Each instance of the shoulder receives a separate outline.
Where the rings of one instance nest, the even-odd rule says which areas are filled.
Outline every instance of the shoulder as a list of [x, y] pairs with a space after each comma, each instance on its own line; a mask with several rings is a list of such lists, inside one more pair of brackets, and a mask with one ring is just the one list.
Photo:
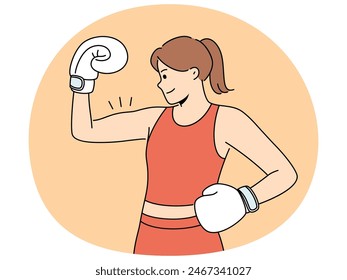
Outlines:
[[260, 129], [258, 125], [243, 111], [239, 108], [226, 106], [220, 106], [217, 114], [215, 126], [215, 133], [221, 137], [223, 141], [232, 137], [235, 138], [235, 137], [239, 138], [246, 137], [253, 134]]
[[235, 125], [239, 126], [240, 124], [251, 121], [251, 119], [245, 112], [240, 109], [235, 107], [225, 106], [219, 106], [216, 119], [216, 124], [232, 126]]
[[244, 112], [240, 109], [234, 107], [220, 106], [216, 120], [215, 128], [215, 132], [221, 141], [228, 142], [238, 142], [239, 144], [243, 142], [247, 139], [260, 139], [261, 135], [265, 135], [265, 134], [255, 121], [254, 121]]
[[168, 111], [169, 107], [163, 107], [159, 106], [157, 107], [153, 107], [147, 108], [142, 110], [142, 113], [141, 118], [146, 121], [146, 125], [149, 129], [151, 131], [156, 123], [163, 114]]
[[247, 114], [240, 109], [235, 107], [225, 106], [219, 106], [218, 109], [215, 124], [215, 142], [216, 148], [219, 154], [224, 158], [230, 148], [229, 143], [232, 143], [235, 139], [239, 139], [243, 141], [249, 127], [251, 122]]

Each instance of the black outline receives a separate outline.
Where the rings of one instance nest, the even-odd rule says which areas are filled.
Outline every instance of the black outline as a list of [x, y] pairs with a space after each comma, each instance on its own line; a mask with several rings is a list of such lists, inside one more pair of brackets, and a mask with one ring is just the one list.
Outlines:
[[[70, 70], [72, 66], [72, 62], [77, 52], [82, 45], [88, 41], [92, 40], [93, 39], [105, 37], [107, 38], [114, 39], [119, 42], [123, 46], [125, 50], [127, 55], [127, 59], [123, 67], [113, 72], [109, 72], [106, 74], [110, 74], [118, 72], [122, 70], [127, 64], [129, 60], [129, 54], [127, 49], [125, 45], [119, 40], [111, 36], [105, 35], [98, 35], [100, 36], [95, 36], [87, 39], [84, 41], [77, 47], [75, 52], [71, 60], [69, 69], [70, 67]], [[82, 54], [78, 60], [78, 61], [76, 64], [76, 68], [74, 69], [72, 69], [76, 73], [79, 63], [84, 53], [88, 50], [93, 47], [100, 47], [105, 48], [109, 53], [109, 57], [105, 60], [108, 60], [112, 55], [110, 51], [106, 46], [102, 45], [93, 45], [85, 50]], [[94, 56], [94, 53], [92, 53], [94, 58], [99, 61], [105, 61], [103, 60], [98, 59], [98, 57], [99, 56]], [[98, 71], [93, 68], [92, 69], [98, 73], [100, 73], [105, 74], [102, 72]], [[98, 49], [97, 51], [97, 55], [98, 55]], [[105, 54], [104, 56], [100, 56], [102, 57], [106, 56]]]
[[[209, 77], [210, 85], [212, 89], [216, 94], [227, 93], [230, 91], [234, 91], [234, 89], [229, 89], [226, 84], [225, 74], [224, 67], [224, 59], [222, 53], [222, 52], [219, 46], [215, 41], [210, 38], [204, 38], [200, 40], [196, 40], [198, 41], [206, 48], [211, 58], [212, 64], [210, 71], [208, 75], [205, 80]], [[217, 86], [220, 91], [220, 93], [218, 93], [213, 90], [212, 83], [210, 77], [213, 67], [213, 57], [210, 51], [202, 42], [204, 40], [211, 40], [215, 44], [218, 49], [221, 56], [221, 66], [223, 70], [223, 79], [225, 86], [228, 91], [222, 91], [220, 88], [219, 83], [217, 83]]]
[[[216, 154], [222, 159], [224, 160], [221, 170], [223, 169], [225, 163], [225, 159], [226, 159], [230, 149], [228, 149], [225, 156], [221, 156], [217, 148], [216, 141], [216, 127], [217, 119], [220, 107], [222, 106], [220, 105], [219, 105], [211, 103], [213, 105], [218, 107], [217, 110], [216, 115], [213, 126], [213, 141]], [[221, 173], [221, 171], [218, 177], [218, 181], [219, 181]]]
[[188, 207], [194, 205], [192, 204], [186, 204], [178, 205], [162, 204], [156, 203], [146, 200], [144, 200], [152, 204], [162, 206], [177, 207]]
[[[174, 120], [173, 112], [173, 108], [171, 113], [172, 119], [177, 126], [184, 127], [189, 127], [194, 125], [201, 121], [208, 113], [210, 110], [212, 106], [210, 105], [213, 105], [211, 102], [208, 108], [204, 114], [197, 120], [194, 122], [190, 124], [184, 125], [177, 123], [175, 119]], [[169, 107], [172, 108], [174, 107]], [[177, 104], [176, 106], [178, 106]]]
[[[240, 109], [235, 107], [222, 105], [224, 106], [223, 107], [234, 109], [240, 112], [248, 118], [257, 128], [271, 143], [282, 155], [286, 160], [289, 164], [294, 172], [296, 177], [292, 185], [282, 192], [275, 196], [267, 200], [261, 202], [260, 204], [271, 200], [281, 195], [289, 190], [295, 185], [299, 178], [298, 174], [296, 170], [291, 162], [278, 146], [268, 137], [265, 133], [253, 120], [253, 119]], [[224, 142], [230, 147], [234, 149], [245, 157], [264, 173], [266, 176], [264, 177], [252, 186], [251, 188], [255, 187], [258, 184], [272, 174], [277, 172], [280, 170], [274, 170], [268, 173], [264, 170], [261, 167], [245, 154], [241, 151], [226, 141]]]
[[[91, 141], [80, 139], [73, 134], [73, 117], [72, 119], [73, 113], [73, 107], [72, 105], [71, 111], [70, 131], [73, 138], [78, 141], [86, 143], [100, 144], [117, 143], [126, 142], [139, 141], [148, 140], [148, 135], [145, 137], [141, 137], [132, 139], [124, 140], [120, 140], [100, 141]], [[155, 106], [147, 108], [143, 108], [131, 111], [122, 112], [118, 112], [96, 119], [92, 119], [92, 113], [90, 102], [90, 94], [88, 94], [88, 100], [90, 117], [90, 121], [91, 129], [93, 128], [93, 122], [99, 121], [117, 114], [126, 114], [140, 111], [150, 109], [163, 109], [163, 111], [160, 115], [158, 119], [155, 123], [158, 121], [165, 108], [161, 106]], [[74, 94], [80, 94], [75, 92], [72, 96], [72, 103], [73, 105], [74, 99]], [[152, 130], [154, 128], [154, 124], [153, 126]]]
[[[70, 87], [72, 91], [79, 91], [83, 89], [85, 85], [85, 79], [83, 77], [76, 75], [70, 75]], [[72, 86], [71, 80], [73, 79], [77, 79], [81, 82], [81, 86], [77, 88], [77, 87]]]
[[148, 145], [151, 134], [153, 131], [158, 122], [163, 115], [166, 109], [164, 109], [154, 124], [152, 128], [152, 130], [149, 126], [147, 129], [146, 145], [145, 150], [146, 161], [145, 159], [146, 167], [146, 176], [147, 180], [146, 181], [146, 188], [144, 196], [143, 204], [141, 210], [141, 212], [137, 228], [136, 236], [134, 241], [133, 248], [133, 254], [135, 254], [135, 250], [137, 242], [139, 232], [141, 221], [141, 215], [143, 215], [143, 212], [146, 199], [148, 191], [148, 184], [149, 172], [147, 156]]
[[[153, 216], [150, 215], [145, 213], [143, 213], [141, 214], [152, 218], [154, 218], [164, 220], [181, 220], [188, 219], [196, 217], [196, 215], [187, 217], [179, 218], [168, 218]], [[190, 206], [194, 206], [193, 204]], [[168, 206], [171, 207], [173, 206]]]
[[108, 101], [108, 103], [110, 106], [113, 111], [114, 109], [110, 101]]
[[93, 129], [93, 125], [92, 112], [91, 107], [90, 96], [88, 93], [88, 101], [89, 111], [90, 125], [91, 129]]
[[173, 89], [167, 92], [165, 92], [165, 94], [169, 94], [173, 92], [175, 89], [174, 87]]
[[182, 108], [182, 106], [187, 100], [189, 96], [189, 93], [187, 96], [182, 99], [182, 100], [178, 102], [179, 106], [181, 106]]
[[[243, 200], [246, 210], [247, 213], [251, 213], [256, 212], [259, 208], [259, 202], [253, 190], [248, 186], [243, 186], [239, 188], [238, 191], [241, 196], [241, 197]], [[241, 188], [247, 188], [254, 200], [256, 204], [256, 208], [255, 209], [251, 209], [248, 201], [245, 195], [241, 190]]]
[[[144, 202], [143, 209], [146, 202], [147, 202], [155, 205], [167, 207], [194, 207], [194, 204], [182, 205], [174, 205], [164, 204], [154, 203], [147, 200], [145, 200]], [[150, 214], [143, 213], [143, 211], [142, 210], [142, 214], [146, 216], [151, 217], [158, 219], [173, 220], [179, 220], [192, 218], [197, 216], [196, 215], [187, 217], [179, 218], [165, 218], [154, 216], [148, 215]]]
[[[289, 190], [295, 185], [299, 178], [297, 172], [292, 164], [289, 160], [279, 148], [250, 117], [238, 108], [224, 105], [218, 105], [210, 103], [209, 107], [203, 115], [203, 116], [193, 123], [186, 125], [177, 124], [173, 116], [173, 109], [170, 109], [172, 118], [175, 124], [182, 127], [188, 127], [197, 123], [207, 115], [213, 105], [218, 106], [214, 121], [213, 134], [213, 140], [215, 152], [223, 161], [220, 172], [218, 176], [218, 183], [227, 158], [232, 147], [251, 162], [265, 174], [265, 176], [251, 187], [255, 186], [272, 174], [277, 172], [280, 170], [275, 170], [271, 172], [267, 173], [256, 163], [244, 153], [232, 145], [227, 141], [223, 142], [229, 147], [226, 152], [225, 157], [221, 156], [217, 148], [216, 141], [216, 128], [217, 118], [220, 107], [225, 107], [235, 109], [243, 113], [272, 144], [282, 155], [287, 161], [295, 173], [296, 177], [293, 184], [282, 192], [275, 196], [260, 203], [263, 203], [276, 198]], [[112, 141], [86, 141], [76, 138], [73, 133], [73, 118], [72, 120], [73, 112], [73, 105], [71, 108], [71, 119], [70, 128], [72, 137], [79, 141], [89, 143], [114, 143], [144, 140], [146, 141], [145, 155], [147, 155], [148, 144], [151, 136], [151, 134], [154, 129], [166, 110], [173, 107], [165, 107], [157, 106], [126, 112], [119, 112], [124, 114], [152, 108], [163, 108], [163, 110], [157, 119], [154, 123], [153, 127], [147, 127], [147, 137], [126, 140]], [[144, 199], [142, 207], [135, 240], [133, 252], [134, 253], [141, 223], [151, 227], [155, 227], [141, 221], [141, 215], [147, 215], [143, 213], [146, 200]], [[88, 103], [90, 123], [91, 130], [93, 127], [93, 122], [101, 120], [119, 113], [112, 114], [95, 120], [92, 119], [92, 113], [90, 101], [90, 94], [88, 94]], [[144, 197], [145, 199], [147, 195], [149, 177], [148, 162], [146, 159], [147, 179], [146, 191]], [[119, 42], [124, 46], [127, 54], [127, 60], [122, 68], [116, 71], [110, 73], [115, 73], [123, 69], [127, 64], [129, 57], [127, 50], [123, 43], [116, 39]], [[83, 52], [76, 65], [75, 72], [76, 72], [81, 58], [86, 51], [90, 49], [90, 48]], [[96, 36], [84, 41], [81, 45], [88, 40], [100, 37], [107, 37], [115, 39], [115, 38], [108, 36]], [[99, 51], [97, 48], [96, 56], [92, 55], [97, 60], [104, 61], [99, 58]], [[197, 215], [192, 217], [176, 218], [180, 220], [196, 217], [199, 222]], [[217, 232], [223, 249], [224, 250], [223, 243], [221, 239], [220, 232]], [[208, 100], [203, 85], [203, 92], [207, 101]], [[158, 219], [172, 220], [169, 218], [162, 218], [154, 217]], [[224, 71], [224, 61], [222, 55], [222, 66]], [[232, 227], [241, 221], [242, 217], [236, 223], [228, 228]], [[129, 106], [132, 106], [132, 96], [130, 99]], [[184, 72], [189, 70], [179, 70], [172, 68], [177, 71]], [[120, 107], [122, 107], [121, 97], [119, 97]], [[179, 37], [185, 37], [183, 36], [178, 36], [166, 42], [168, 42]], [[74, 103], [75, 92], [72, 98], [72, 103]], [[114, 108], [109, 100], [108, 102], [112, 109]], [[169, 205], [172, 206], [189, 206], [187, 205]], [[225, 82], [225, 73], [223, 70], [223, 78]], [[176, 106], [183, 105], [179, 101]], [[73, 59], [72, 58], [70, 65], [70, 70], [71, 68]], [[167, 228], [157, 227], [160, 229], [169, 229]], [[107, 47], [103, 46], [101, 47], [105, 48], [109, 51]], [[229, 91], [233, 91], [235, 89], [228, 89]], [[78, 50], [77, 49], [73, 57], [74, 57]], [[96, 45], [92, 47], [97, 47], [100, 45]], [[194, 203], [194, 212], [195, 210], [195, 201]], [[212, 57], [209, 51], [206, 47], [211, 57]], [[102, 57], [107, 57], [104, 54]], [[220, 89], [219, 83], [217, 86]], [[213, 59], [212, 61], [212, 68], [213, 66]], [[226, 229], [221, 231], [222, 232], [228, 229]], [[174, 88], [171, 92], [176, 89]], [[216, 44], [218, 48], [220, 47]], [[103, 73], [98, 71], [97, 71], [99, 73]]]
[[[245, 213], [238, 221], [227, 228], [222, 230], [218, 232], [209, 231], [205, 229], [204, 230], [210, 233], [218, 233], [218, 234], [227, 230], [234, 226], [241, 221], [246, 214], [247, 214], [247, 210], [246, 205], [244, 205], [245, 209]], [[217, 183], [219, 182], [215, 183], [219, 185], [224, 185], [229, 187], [233, 187], [232, 186], [222, 183]], [[202, 196], [210, 196], [216, 194], [217, 192], [209, 194]], [[212, 184], [204, 189], [203, 192], [208, 188], [216, 184]], [[243, 202], [243, 197], [241, 195], [239, 191], [238, 191], [240, 195], [240, 200], [241, 198]], [[194, 211], [196, 212], [195, 202], [194, 205]], [[200, 219], [199, 221], [198, 216], [196, 216], [199, 222], [200, 224]], [[198, 197], [196, 200], [199, 199]]]
[[158, 229], [167, 230], [178, 230], [189, 229], [198, 227], [202, 227], [200, 226], [202, 225], [198, 224], [194, 226], [187, 227], [177, 228], [167, 228], [154, 226], [146, 223], [142, 221], [141, 222], [141, 223], [146, 225], [147, 226]]

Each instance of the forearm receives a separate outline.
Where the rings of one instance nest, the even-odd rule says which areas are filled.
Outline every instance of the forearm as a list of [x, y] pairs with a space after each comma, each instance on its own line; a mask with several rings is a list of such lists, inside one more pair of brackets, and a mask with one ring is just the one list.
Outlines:
[[90, 106], [90, 95], [94, 90], [95, 81], [98, 77], [98, 73], [109, 74], [114, 73], [120, 70], [126, 65], [128, 58], [127, 51], [124, 45], [117, 39], [107, 36], [98, 36], [86, 40], [78, 47], [71, 61], [69, 73], [70, 73], [70, 87], [74, 93], [73, 93], [71, 117], [71, 132], [74, 138], [84, 141], [104, 141], [104, 137], [102, 129], [94, 129]]
[[292, 187], [295, 183], [297, 179], [297, 174], [295, 170], [291, 166], [284, 169], [274, 171], [270, 173], [252, 187], [252, 189], [255, 194], [257, 198], [259, 203], [265, 202], [283, 193]]
[[93, 127], [93, 122], [91, 114], [90, 103], [90, 94], [85, 94], [73, 93], [72, 101], [71, 122], [71, 129], [72, 134], [75, 138], [83, 140], [91, 131]]

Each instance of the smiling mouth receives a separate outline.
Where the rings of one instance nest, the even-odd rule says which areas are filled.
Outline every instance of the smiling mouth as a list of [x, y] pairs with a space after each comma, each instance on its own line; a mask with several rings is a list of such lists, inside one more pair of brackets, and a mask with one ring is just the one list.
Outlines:
[[174, 87], [173, 89], [165, 93], [167, 94], [172, 93], [175, 89]]

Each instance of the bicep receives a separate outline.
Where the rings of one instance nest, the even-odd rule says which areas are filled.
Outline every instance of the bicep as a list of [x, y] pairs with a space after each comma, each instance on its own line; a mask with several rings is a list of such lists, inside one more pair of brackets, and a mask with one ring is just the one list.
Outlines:
[[120, 142], [138, 140], [146, 140], [148, 136], [149, 131], [156, 121], [160, 115], [164, 108], [158, 108], [154, 107], [152, 108], [143, 109], [131, 112], [126, 112], [114, 114], [106, 117], [94, 120], [92, 130], [91, 137], [91, 141], [100, 142]]

